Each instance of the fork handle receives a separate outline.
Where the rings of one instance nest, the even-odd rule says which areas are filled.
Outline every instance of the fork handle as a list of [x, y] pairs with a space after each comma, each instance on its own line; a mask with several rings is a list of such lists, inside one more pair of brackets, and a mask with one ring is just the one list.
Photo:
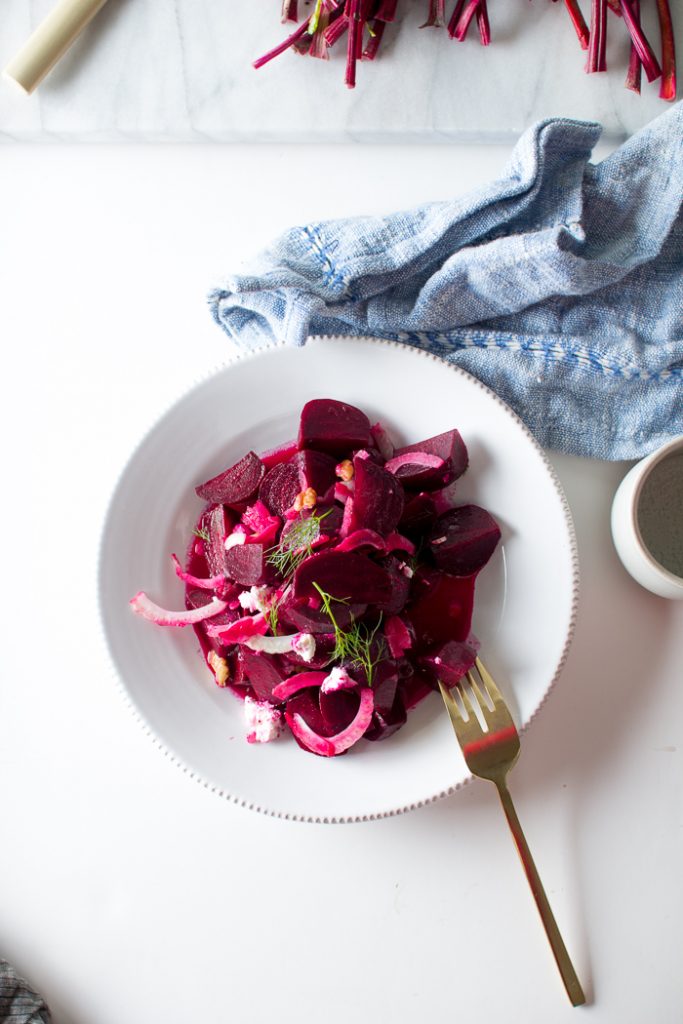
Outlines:
[[501, 803], [533, 895], [566, 991], [573, 1006], [583, 1005], [586, 1000], [580, 983], [559, 930], [526, 840], [510, 794], [504, 779], [496, 782]]

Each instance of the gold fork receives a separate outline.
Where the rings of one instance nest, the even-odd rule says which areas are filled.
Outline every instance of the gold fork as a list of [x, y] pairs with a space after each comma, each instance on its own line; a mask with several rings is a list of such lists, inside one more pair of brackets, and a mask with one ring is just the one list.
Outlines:
[[462, 708], [449, 689], [440, 681], [439, 686], [467, 765], [473, 774], [495, 784], [514, 840], [563, 982], [572, 1005], [577, 1006], [586, 1003], [584, 994], [557, 925], [525, 838], [506, 783], [506, 776], [517, 760], [520, 750], [519, 735], [506, 704], [493, 679], [479, 658], [475, 662], [479, 684], [473, 671], [468, 672], [466, 677], [487, 729], [482, 728], [467, 690], [461, 683], [456, 687], [462, 701]]

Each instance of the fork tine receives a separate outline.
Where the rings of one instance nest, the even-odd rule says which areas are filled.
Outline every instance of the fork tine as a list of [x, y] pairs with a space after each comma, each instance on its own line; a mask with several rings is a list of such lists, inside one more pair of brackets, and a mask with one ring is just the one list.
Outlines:
[[485, 688], [491, 699], [494, 706], [500, 703], [504, 703], [502, 695], [492, 677], [479, 657], [477, 657], [475, 663], [477, 669], [479, 673]]
[[440, 679], [438, 683], [441, 693], [448, 710], [451, 714], [455, 713], [464, 722], [461, 711], [450, 690], [444, 684]]
[[[478, 721], [470, 696], [462, 685], [462, 679], [458, 685], [458, 689], [465, 708], [470, 719], [472, 719], [476, 722]], [[472, 680], [469, 672], [466, 677], [471, 686], [472, 684]]]
[[[439, 687], [453, 727], [459, 741], [467, 741], [475, 737], [482, 731], [476, 718], [471, 713], [469, 718], [465, 719], [462, 710], [449, 688], [439, 679]], [[460, 687], [458, 691], [462, 694]]]
[[479, 685], [473, 672], [469, 671], [466, 676], [475, 696], [480, 706], [483, 715], [486, 716], [486, 713], [489, 711], [488, 704], [486, 697]]

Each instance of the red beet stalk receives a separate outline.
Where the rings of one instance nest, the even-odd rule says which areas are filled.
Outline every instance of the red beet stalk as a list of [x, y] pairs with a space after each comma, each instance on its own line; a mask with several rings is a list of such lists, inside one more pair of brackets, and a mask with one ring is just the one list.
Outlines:
[[671, 13], [668, 0], [657, 0], [657, 8], [660, 27], [662, 54], [662, 79], [659, 96], [663, 99], [669, 101], [676, 100], [676, 80], [675, 45]]
[[[626, 88], [639, 94], [641, 91], [641, 70], [642, 66], [636, 49], [632, 41], [631, 45], [628, 71], [625, 83]], [[635, 17], [640, 21], [640, 0], [633, 0], [633, 12]]]
[[467, 4], [465, 0], [458, 0], [448, 25], [448, 32], [451, 38], [455, 38], [459, 41], [464, 41], [472, 20], [476, 15], [481, 42], [487, 46], [490, 42], [490, 31], [487, 7], [487, 0], [468, 0]]
[[376, 20], [386, 22], [391, 22], [395, 20], [398, 0], [381, 0], [373, 16]]
[[589, 42], [589, 30], [577, 1], [578, 0], [565, 0], [565, 4], [573, 24], [582, 49], [587, 51]]
[[369, 40], [362, 54], [362, 60], [374, 60], [378, 51], [386, 25], [386, 22], [375, 19], [372, 23], [372, 32]]
[[257, 69], [261, 67], [300, 41], [307, 32], [310, 18], [307, 18], [294, 32], [281, 43], [253, 62], [253, 67]]
[[356, 83], [356, 63], [362, 47], [362, 37], [363, 23], [361, 19], [361, 0], [347, 0], [346, 11], [349, 25], [345, 82], [348, 88], [354, 88]]
[[297, 0], [283, 0], [282, 7], [281, 19], [283, 23], [290, 21], [297, 21], [298, 19]]
[[636, 51], [644, 69], [648, 81], [652, 81], [661, 76], [661, 70], [656, 57], [640, 26], [640, 22], [631, 5], [631, 0], [621, 0], [621, 6], [624, 21], [631, 36], [632, 44]]
[[590, 73], [606, 71], [606, 23], [607, 7], [606, 0], [592, 0], [591, 11], [590, 37], [589, 41], [588, 58], [586, 70]]
[[426, 22], [420, 26], [420, 28], [431, 27], [435, 27], [440, 28], [445, 26], [445, 0], [429, 0], [429, 7], [428, 16]]

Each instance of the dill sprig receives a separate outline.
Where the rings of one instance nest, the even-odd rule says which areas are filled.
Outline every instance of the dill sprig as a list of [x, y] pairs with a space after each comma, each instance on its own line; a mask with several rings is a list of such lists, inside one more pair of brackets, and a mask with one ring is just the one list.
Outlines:
[[268, 610], [267, 615], [270, 630], [273, 636], [277, 635], [279, 623], [279, 601], [274, 599]]
[[192, 531], [195, 536], [202, 540], [206, 542], [210, 542], [210, 536], [208, 530], [198, 527]]
[[324, 611], [330, 619], [335, 634], [335, 646], [329, 662], [344, 661], [351, 667], [363, 670], [367, 678], [368, 686], [372, 686], [373, 675], [375, 667], [385, 657], [385, 644], [383, 636], [376, 638], [382, 622], [382, 613], [372, 630], [366, 623], [354, 622], [345, 630], [340, 627], [336, 620], [332, 607], [332, 602], [347, 604], [349, 599], [335, 598], [324, 590], [314, 581], [313, 585], [320, 595]]
[[329, 509], [321, 515], [315, 513], [305, 517], [301, 515], [281, 538], [278, 544], [269, 550], [266, 561], [271, 565], [286, 579], [290, 578], [303, 561], [314, 553], [312, 545], [317, 541], [320, 535], [320, 524], [333, 510]]

